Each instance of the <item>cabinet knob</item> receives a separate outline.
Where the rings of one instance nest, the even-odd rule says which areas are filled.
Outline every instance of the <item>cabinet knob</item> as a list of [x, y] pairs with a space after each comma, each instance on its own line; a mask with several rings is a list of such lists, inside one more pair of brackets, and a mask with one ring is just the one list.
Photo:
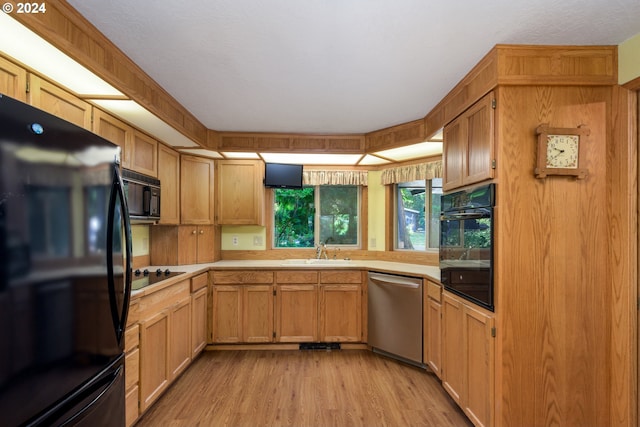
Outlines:
[[200, 234], [204, 234], [204, 230], [200, 230], [199, 233]]
[[192, 234], [196, 234], [196, 230], [194, 229], [192, 232]]

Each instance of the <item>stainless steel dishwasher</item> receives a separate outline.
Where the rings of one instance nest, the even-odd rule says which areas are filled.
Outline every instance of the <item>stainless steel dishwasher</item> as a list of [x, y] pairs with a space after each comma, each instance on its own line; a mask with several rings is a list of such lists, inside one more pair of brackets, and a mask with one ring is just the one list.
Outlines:
[[415, 365], [422, 366], [423, 350], [423, 296], [422, 279], [374, 272], [369, 272], [368, 277], [368, 343], [375, 352], [381, 353]]

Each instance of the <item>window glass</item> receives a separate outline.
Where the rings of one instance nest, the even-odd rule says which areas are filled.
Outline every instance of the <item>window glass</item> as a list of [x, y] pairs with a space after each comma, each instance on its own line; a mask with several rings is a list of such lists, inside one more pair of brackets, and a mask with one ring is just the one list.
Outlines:
[[358, 186], [318, 186], [299, 189], [274, 189], [274, 248], [313, 248], [316, 244], [325, 243], [332, 245], [358, 245], [359, 239], [359, 222], [360, 190]]
[[396, 184], [395, 201], [395, 207], [396, 237], [395, 248], [407, 250], [425, 250], [438, 248], [439, 234], [440, 199], [442, 194], [441, 178], [430, 180], [422, 180]]
[[320, 199], [320, 242], [335, 245], [358, 245], [358, 208], [359, 202], [358, 191], [358, 187], [354, 186], [321, 186], [319, 191]]

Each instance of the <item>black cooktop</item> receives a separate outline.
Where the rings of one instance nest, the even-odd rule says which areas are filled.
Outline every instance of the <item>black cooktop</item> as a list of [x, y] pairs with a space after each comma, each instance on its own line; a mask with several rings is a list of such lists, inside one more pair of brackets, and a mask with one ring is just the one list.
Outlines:
[[163, 270], [158, 268], [155, 272], [150, 272], [146, 269], [142, 271], [138, 269], [133, 272], [132, 290], [138, 290], [150, 285], [152, 285], [164, 280], [185, 273], [183, 272], [174, 272], [167, 269]]

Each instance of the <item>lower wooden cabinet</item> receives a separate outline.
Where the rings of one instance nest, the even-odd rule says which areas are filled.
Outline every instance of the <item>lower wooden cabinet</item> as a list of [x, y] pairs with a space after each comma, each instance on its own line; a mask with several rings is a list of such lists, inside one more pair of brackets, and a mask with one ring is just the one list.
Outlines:
[[191, 305], [192, 312], [191, 317], [191, 356], [192, 360], [206, 347], [207, 341], [207, 320], [208, 298], [208, 290], [206, 286], [193, 292], [193, 286], [192, 284]]
[[441, 379], [442, 347], [442, 286], [425, 279], [423, 312], [424, 320], [423, 330], [424, 334], [423, 341], [423, 362]]
[[362, 329], [362, 276], [360, 271], [320, 271], [319, 334], [319, 340], [323, 342], [363, 342]]
[[213, 287], [212, 322], [211, 339], [213, 343], [224, 344], [245, 342], [250, 343], [263, 343], [272, 342], [274, 330], [273, 313], [274, 302], [273, 287], [274, 273], [269, 271], [248, 271], [213, 271], [212, 276]]
[[276, 302], [275, 311], [276, 329], [275, 333], [277, 342], [311, 342], [318, 341], [318, 271], [292, 271], [276, 271]]
[[185, 280], [146, 296], [140, 297], [140, 412], [144, 412], [162, 393], [170, 384], [188, 365], [191, 360], [191, 280]]
[[278, 342], [283, 343], [322, 342], [363, 342], [363, 303], [361, 271], [325, 270], [280, 270], [276, 271], [213, 271], [213, 279], [211, 333], [211, 342], [215, 344], [258, 343]]
[[125, 352], [125, 418], [127, 427], [133, 425], [139, 416], [139, 389], [140, 357], [139, 342], [140, 328], [138, 323], [139, 319], [139, 311], [138, 313], [139, 303], [136, 301], [130, 304], [129, 314], [127, 322], [127, 328], [125, 332], [124, 348]]
[[476, 426], [491, 426], [495, 424], [494, 417], [494, 343], [493, 332], [494, 318], [493, 314], [470, 303], [452, 294], [444, 292], [442, 300], [443, 325], [442, 334], [442, 363], [441, 376], [443, 386], [474, 424]]
[[170, 376], [170, 380], [174, 380], [179, 374], [183, 372], [190, 363], [192, 351], [191, 346], [191, 296], [189, 295], [171, 306], [169, 310], [169, 335], [168, 358]]
[[169, 316], [167, 310], [164, 310], [141, 322], [140, 339], [141, 350], [140, 389], [140, 410], [144, 412], [160, 395], [168, 386], [170, 377], [168, 359], [169, 337]]

